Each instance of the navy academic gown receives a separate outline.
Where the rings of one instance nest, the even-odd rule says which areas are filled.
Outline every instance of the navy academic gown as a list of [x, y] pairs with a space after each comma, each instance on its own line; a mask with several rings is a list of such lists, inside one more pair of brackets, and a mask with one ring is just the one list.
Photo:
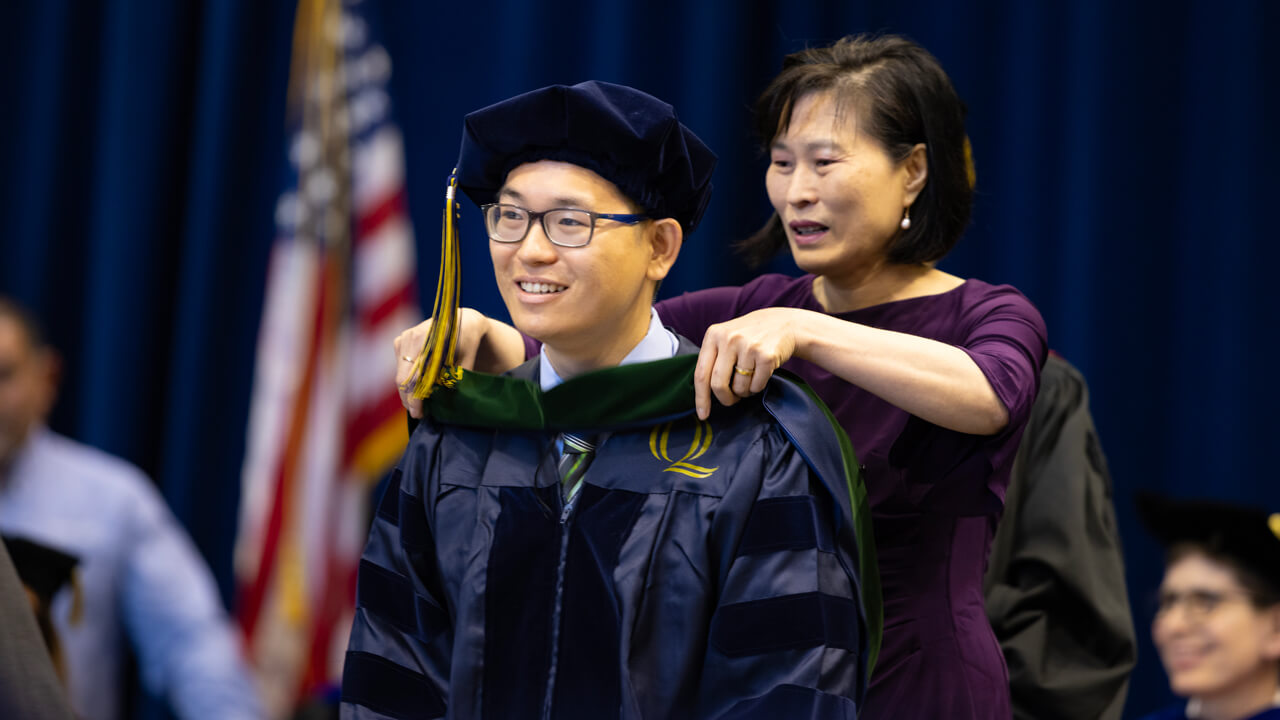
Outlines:
[[[1186, 703], [1184, 702], [1143, 717], [1142, 720], [1189, 720], [1186, 714]], [[1280, 720], [1280, 708], [1270, 708], [1244, 718], [1238, 720]]]
[[[692, 410], [693, 347], [685, 341], [677, 358], [604, 370], [575, 378], [545, 393], [537, 388], [536, 359], [504, 378], [465, 372], [457, 385], [434, 392], [378, 510], [359, 570], [357, 609], [343, 672], [343, 718], [856, 718], [880, 633], [878, 582], [866, 520], [865, 495], [846, 439], [819, 403], [797, 382], [777, 377], [762, 395], [713, 412], [709, 422], [698, 421]], [[598, 450], [581, 489], [570, 504], [561, 499], [555, 440], [562, 429], [597, 436]]]

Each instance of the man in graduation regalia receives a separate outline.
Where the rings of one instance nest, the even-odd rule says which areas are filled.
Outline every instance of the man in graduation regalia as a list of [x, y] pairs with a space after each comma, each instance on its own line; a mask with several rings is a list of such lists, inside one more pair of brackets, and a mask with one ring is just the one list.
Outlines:
[[[802, 385], [776, 375], [763, 392], [699, 421], [694, 414], [692, 379], [697, 348], [660, 325], [651, 301], [709, 200], [715, 157], [664, 102], [628, 87], [591, 82], [535, 90], [467, 115], [455, 181], [482, 210], [497, 283], [516, 328], [544, 343], [539, 356], [501, 378], [447, 367], [453, 339], [436, 327], [419, 363], [435, 385], [377, 512], [359, 571], [357, 609], [344, 670], [342, 713], [347, 718], [855, 718], [880, 636], [879, 601], [864, 495], [846, 438]], [[438, 293], [435, 318], [456, 317]], [[445, 226], [457, 216], [451, 198]], [[456, 267], [441, 272], [447, 287]]]

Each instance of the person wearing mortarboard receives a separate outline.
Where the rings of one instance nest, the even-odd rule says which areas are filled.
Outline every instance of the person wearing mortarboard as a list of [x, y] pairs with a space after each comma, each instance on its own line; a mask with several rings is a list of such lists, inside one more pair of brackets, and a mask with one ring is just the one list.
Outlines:
[[1212, 501], [1177, 500], [1143, 492], [1138, 497], [1138, 511], [1146, 527], [1166, 549], [1166, 570], [1160, 589], [1151, 632], [1173, 692], [1189, 701], [1149, 716], [1144, 720], [1280, 720], [1280, 514], [1271, 514], [1258, 509]]
[[[854, 718], [860, 709], [880, 632], [878, 586], [862, 488], [847, 440], [824, 407], [796, 382], [777, 376], [764, 391], [702, 422], [695, 416], [692, 378], [698, 348], [661, 326], [651, 306], [654, 294], [709, 200], [714, 156], [664, 102], [629, 87], [591, 82], [538, 89], [467, 115], [455, 183], [481, 208], [498, 287], [516, 327], [543, 343], [540, 355], [502, 377], [457, 370], [451, 358], [457, 331], [438, 322], [416, 363], [426, 408], [380, 504], [359, 569], [357, 607], [343, 674], [344, 718], [746, 718]], [[433, 317], [456, 318], [456, 207], [450, 185], [440, 286]]]

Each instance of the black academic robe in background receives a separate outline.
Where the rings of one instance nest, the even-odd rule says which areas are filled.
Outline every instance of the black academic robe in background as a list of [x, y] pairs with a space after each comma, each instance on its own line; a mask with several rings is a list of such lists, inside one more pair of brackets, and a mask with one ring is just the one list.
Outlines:
[[1051, 354], [1042, 372], [1041, 387], [1014, 463], [1004, 513], [994, 539], [985, 581], [986, 610], [1008, 663], [1014, 713], [1018, 720], [1120, 720], [1130, 674], [1136, 660], [1136, 640], [1125, 583], [1124, 568], [1108, 470], [1089, 410], [1087, 387], [1081, 374], [1061, 357]]

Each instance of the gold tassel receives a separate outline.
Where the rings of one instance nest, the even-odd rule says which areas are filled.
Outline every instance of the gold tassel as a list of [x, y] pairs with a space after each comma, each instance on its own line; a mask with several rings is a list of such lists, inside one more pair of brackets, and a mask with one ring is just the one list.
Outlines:
[[972, 149], [969, 137], [966, 135], [964, 138], [963, 149], [965, 168], [967, 180], [971, 190], [975, 188], [976, 184], [976, 169], [974, 161]]
[[460, 299], [460, 254], [458, 223], [460, 219], [460, 206], [456, 199], [456, 168], [449, 179], [444, 212], [439, 272], [432, 314], [433, 322], [424, 346], [415, 360], [407, 385], [412, 388], [414, 398], [427, 398], [438, 384], [451, 388], [461, 375], [461, 369], [456, 366], [454, 358], [457, 342]]

